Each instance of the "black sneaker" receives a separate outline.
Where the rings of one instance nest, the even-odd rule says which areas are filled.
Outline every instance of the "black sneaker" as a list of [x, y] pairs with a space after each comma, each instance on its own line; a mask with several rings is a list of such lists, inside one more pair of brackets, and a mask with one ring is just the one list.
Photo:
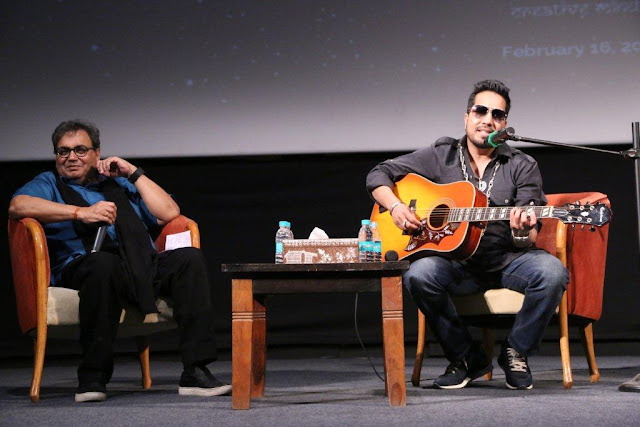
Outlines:
[[465, 387], [469, 382], [482, 376], [492, 371], [493, 366], [486, 356], [485, 352], [477, 343], [473, 343], [468, 354], [461, 360], [451, 362], [446, 369], [444, 374], [437, 378], [433, 383], [435, 387], [445, 389], [457, 389]]
[[217, 380], [205, 366], [193, 366], [185, 369], [182, 373], [179, 384], [179, 395], [198, 396], [203, 396], [205, 397], [222, 395], [230, 393], [232, 389], [231, 385], [222, 383], [221, 381]]
[[517, 350], [510, 346], [509, 342], [505, 339], [498, 359], [498, 363], [505, 372], [507, 388], [514, 390], [528, 390], [533, 388], [533, 381], [530, 369], [528, 368], [527, 358], [519, 354]]
[[92, 383], [80, 384], [75, 395], [75, 402], [81, 403], [84, 402], [101, 402], [106, 400], [106, 387], [104, 384], [97, 382]]

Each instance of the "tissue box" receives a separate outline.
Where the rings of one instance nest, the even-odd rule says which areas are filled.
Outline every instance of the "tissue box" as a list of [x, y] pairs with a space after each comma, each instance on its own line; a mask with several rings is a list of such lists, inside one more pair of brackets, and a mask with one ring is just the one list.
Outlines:
[[349, 239], [344, 238], [342, 239], [292, 239], [283, 241], [283, 251], [284, 263], [289, 264], [305, 264], [328, 263], [349, 263], [358, 262], [358, 238]]

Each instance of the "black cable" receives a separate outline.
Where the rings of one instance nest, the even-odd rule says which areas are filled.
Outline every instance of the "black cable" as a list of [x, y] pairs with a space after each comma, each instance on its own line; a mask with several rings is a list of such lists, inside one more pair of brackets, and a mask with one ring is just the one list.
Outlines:
[[364, 345], [362, 341], [358, 330], [357, 319], [357, 315], [358, 297], [359, 293], [355, 293], [355, 297], [354, 318], [354, 322], [355, 330], [358, 340], [366, 356], [368, 361], [375, 373], [381, 381], [385, 382], [381, 375], [379, 374], [371, 360], [367, 350]]
[[[363, 350], [368, 361], [375, 373], [381, 381], [385, 381], [376, 369], [371, 360], [367, 350], [360, 336], [357, 324], [357, 313], [358, 297], [359, 293], [356, 293], [355, 297], [354, 316], [354, 325], [356, 334], [359, 342]], [[410, 383], [411, 381], [407, 379], [406, 383]], [[421, 382], [426, 379], [421, 378], [420, 381]]]

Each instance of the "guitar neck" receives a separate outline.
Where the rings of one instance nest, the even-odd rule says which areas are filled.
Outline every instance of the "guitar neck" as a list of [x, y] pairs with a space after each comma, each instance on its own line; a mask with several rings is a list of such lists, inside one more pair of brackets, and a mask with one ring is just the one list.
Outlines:
[[[499, 220], [503, 221], [509, 219], [510, 212], [513, 208], [513, 206], [508, 206], [504, 207], [483, 207], [461, 208], [451, 208], [448, 215], [447, 220], [449, 222], [477, 222]], [[529, 206], [527, 207], [521, 207], [527, 211], [533, 211], [537, 218], [557, 218], [554, 214], [555, 207], [551, 206]]]

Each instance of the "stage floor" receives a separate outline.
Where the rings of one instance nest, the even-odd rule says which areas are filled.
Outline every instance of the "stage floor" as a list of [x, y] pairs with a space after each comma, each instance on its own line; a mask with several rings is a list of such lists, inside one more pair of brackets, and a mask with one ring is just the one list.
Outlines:
[[[265, 425], [276, 426], [325, 425], [410, 425], [414, 423], [439, 425], [640, 425], [640, 393], [625, 393], [617, 391], [617, 386], [640, 373], [640, 355], [601, 356], [597, 359], [601, 375], [600, 383], [590, 384], [586, 362], [580, 354], [572, 354], [574, 384], [571, 390], [562, 389], [560, 357], [545, 355], [530, 358], [530, 364], [534, 378], [534, 388], [529, 391], [510, 391], [504, 387], [504, 374], [494, 359], [494, 380], [477, 380], [462, 390], [440, 390], [431, 388], [432, 379], [444, 372], [447, 362], [443, 357], [426, 358], [422, 373], [422, 388], [413, 387], [409, 381], [413, 364], [412, 349], [407, 348], [407, 406], [392, 409], [384, 395], [384, 384], [376, 375], [361, 349], [309, 347], [303, 348], [281, 348], [268, 351], [265, 398], [253, 400], [249, 411], [231, 410], [231, 396], [208, 398], [178, 396], [177, 387], [181, 366], [176, 353], [151, 354], [153, 386], [149, 391], [141, 389], [139, 367], [134, 355], [121, 355], [117, 357], [113, 378], [108, 387], [107, 402], [76, 404], [74, 399], [77, 358], [53, 357], [45, 363], [40, 402], [35, 405], [28, 400], [32, 361], [25, 358], [0, 360], [0, 425], [148, 425], [152, 423], [192, 425]], [[230, 354], [222, 353], [219, 361], [209, 365], [212, 372], [223, 381], [231, 382]], [[373, 364], [382, 375], [381, 348], [368, 349]]]

